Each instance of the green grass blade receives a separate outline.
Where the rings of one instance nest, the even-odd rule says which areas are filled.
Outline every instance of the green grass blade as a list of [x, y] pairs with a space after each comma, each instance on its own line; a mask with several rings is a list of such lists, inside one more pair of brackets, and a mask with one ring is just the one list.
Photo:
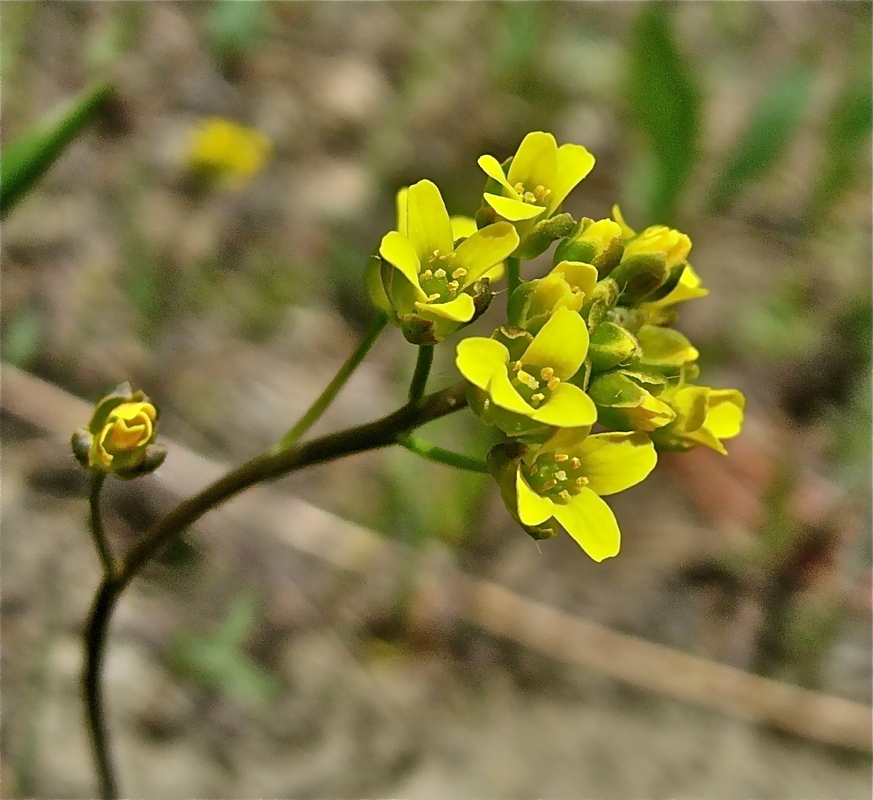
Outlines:
[[805, 64], [793, 64], [774, 78], [750, 116], [746, 127], [710, 193], [710, 207], [715, 212], [720, 212], [727, 208], [734, 197], [750, 182], [760, 177], [775, 164], [800, 123], [806, 109], [812, 86], [812, 72]]
[[0, 217], [4, 217], [34, 185], [82, 130], [96, 115], [106, 101], [110, 91], [108, 85], [101, 84], [41, 121], [23, 136], [4, 148], [0, 158]]
[[651, 2], [644, 5], [633, 27], [630, 45], [628, 100], [634, 123], [643, 134], [649, 147], [646, 181], [645, 202], [650, 222], [670, 223], [674, 219], [677, 204], [697, 161], [699, 146], [701, 92], [674, 37], [672, 23], [673, 3]]

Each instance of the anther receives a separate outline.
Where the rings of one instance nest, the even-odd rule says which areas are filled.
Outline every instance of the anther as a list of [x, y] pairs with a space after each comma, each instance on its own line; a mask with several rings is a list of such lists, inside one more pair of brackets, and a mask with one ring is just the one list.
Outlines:
[[445, 278], [446, 276], [446, 272], [443, 268], [438, 268], [434, 273], [434, 277], [441, 279]]
[[543, 381], [549, 381], [554, 375], [554, 369], [550, 367], [545, 367], [541, 369], [540, 374]]
[[555, 473], [555, 477], [559, 482], [563, 482], [567, 480], [567, 473], [563, 470], [557, 470]]
[[535, 464], [531, 466], [529, 471], [530, 475], [535, 475], [538, 471], [538, 466]]
[[521, 369], [519, 369], [517, 373], [517, 377], [519, 381], [531, 389], [536, 391], [539, 387], [539, 383], [533, 376]]
[[459, 267], [452, 272], [452, 279], [458, 279], [466, 275], [467, 271], [465, 268]]
[[545, 395], [541, 393], [535, 393], [531, 398], [532, 405], [537, 406], [545, 399]]
[[454, 291], [458, 290], [460, 285], [458, 281], [454, 281], [454, 280], [447, 283], [447, 288], [451, 291], [455, 292]]
[[564, 453], [555, 453], [553, 459], [557, 462], [563, 462], [569, 460], [569, 455]]
[[432, 270], [428, 269], [421, 273], [420, 278], [423, 279], [427, 280], [432, 278], [433, 274]]
[[559, 383], [560, 383], [560, 379], [556, 377], [553, 377], [547, 381], [547, 385], [550, 390], [554, 390]]
[[435, 300], [439, 299], [440, 297], [439, 293], [433, 293], [427, 297], [427, 301], [429, 302], [433, 302]]
[[547, 491], [553, 489], [557, 485], [557, 481], [553, 479], [544, 483], [542, 487], [543, 491]]
[[578, 489], [582, 489], [586, 486], [588, 482], [587, 478], [583, 477], [580, 477], [575, 480], [575, 484]]
[[571, 498], [571, 496], [568, 490], [564, 489], [559, 492], [559, 496], [563, 498], [565, 501], [569, 502]]
[[571, 462], [573, 470], [578, 470], [581, 466], [581, 460], [577, 457], [573, 457]]

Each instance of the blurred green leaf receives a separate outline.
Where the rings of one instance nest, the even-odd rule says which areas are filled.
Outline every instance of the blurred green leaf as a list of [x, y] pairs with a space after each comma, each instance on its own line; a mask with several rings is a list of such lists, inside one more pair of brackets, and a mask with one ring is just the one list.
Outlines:
[[0, 217], [4, 216], [27, 192], [51, 166], [64, 150], [96, 115], [108, 98], [110, 90], [108, 85], [101, 84], [41, 121], [25, 135], [3, 149], [0, 159]]
[[808, 216], [811, 223], [827, 216], [828, 211], [844, 192], [858, 177], [864, 149], [869, 149], [869, 142], [873, 120], [873, 100], [869, 70], [870, 65], [868, 58], [862, 71], [847, 80], [837, 100], [830, 116], [825, 134], [826, 152], [810, 201]]
[[710, 206], [715, 213], [724, 210], [740, 190], [749, 182], [761, 176], [774, 165], [798, 126], [806, 109], [812, 86], [812, 73], [808, 66], [801, 64], [793, 64], [776, 76], [764, 92], [759, 102], [751, 114], [746, 127], [710, 193]]
[[245, 0], [221, 0], [212, 4], [207, 21], [209, 40], [214, 53], [220, 58], [232, 58], [240, 55], [263, 38], [269, 30], [272, 20], [271, 10], [268, 3]]
[[651, 152], [645, 166], [647, 176], [644, 200], [648, 217], [654, 222], [669, 223], [673, 220], [678, 201], [698, 158], [700, 119], [700, 90], [686, 61], [675, 40], [672, 27], [673, 3], [653, 2], [644, 5], [633, 27], [630, 45], [630, 61], [628, 97], [634, 124], [642, 131]]
[[207, 688], [223, 691], [242, 703], [265, 704], [276, 698], [280, 688], [275, 679], [249, 658], [243, 651], [244, 641], [255, 618], [256, 607], [251, 597], [243, 596], [237, 598], [219, 629], [212, 637], [196, 632], [189, 632], [181, 634], [170, 650], [170, 659], [179, 671]]
[[30, 365], [38, 350], [44, 327], [42, 317], [34, 309], [25, 309], [12, 319], [2, 338], [2, 356], [4, 361], [20, 368], [26, 368]]

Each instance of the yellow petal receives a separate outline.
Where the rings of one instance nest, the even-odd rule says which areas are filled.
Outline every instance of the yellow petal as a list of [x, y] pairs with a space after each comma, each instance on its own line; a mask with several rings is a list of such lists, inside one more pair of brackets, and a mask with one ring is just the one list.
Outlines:
[[672, 305], [705, 296], [709, 294], [709, 290], [702, 287], [700, 278], [693, 269], [690, 264], [686, 264], [679, 282], [669, 294], [660, 300], [654, 302], [653, 305], [658, 305], [663, 307]]
[[598, 280], [598, 271], [593, 265], [582, 262], [568, 261], [562, 261], [549, 273], [562, 275], [570, 286], [578, 288], [583, 293], [586, 298], [590, 297]]
[[461, 294], [453, 300], [443, 303], [434, 303], [416, 302], [415, 306], [422, 316], [426, 317], [431, 315], [457, 322], [470, 322], [475, 312], [474, 302], [471, 296], [466, 294]]
[[583, 146], [574, 144], [563, 144], [557, 151], [557, 171], [551, 186], [551, 193], [547, 199], [550, 211], [558, 207], [577, 184], [586, 177], [593, 167], [595, 162], [593, 155]]
[[442, 254], [450, 254], [454, 248], [451, 225], [445, 205], [438, 189], [435, 184], [428, 180], [422, 180], [410, 187], [408, 191], [407, 214], [408, 236], [421, 262], [425, 263], [437, 251]]
[[545, 211], [545, 207], [526, 203], [520, 200], [513, 199], [496, 195], [489, 193], [485, 193], [484, 198], [489, 205], [501, 216], [508, 220], [513, 222], [532, 219]]
[[705, 446], [723, 455], [727, 455], [728, 451], [717, 437], [709, 430], [704, 426], [697, 430], [685, 435], [685, 439]]
[[675, 393], [669, 399], [677, 414], [677, 433], [693, 432], [701, 428], [705, 423], [708, 407], [710, 388], [705, 386], [686, 386]]
[[483, 155], [478, 160], [478, 164], [488, 176], [498, 182], [508, 190], [510, 197], [517, 197], [517, 194], [508, 182], [501, 166], [497, 159], [490, 155]]
[[526, 525], [538, 525], [552, 517], [556, 505], [548, 498], [537, 494], [527, 483], [523, 477], [519, 469], [516, 475], [516, 488], [519, 518]]
[[519, 243], [519, 237], [514, 227], [509, 222], [498, 222], [476, 232], [459, 245], [451, 261], [452, 268], [463, 268], [468, 271], [461, 281], [462, 287], [470, 284], [482, 277], [488, 270], [501, 262], [515, 250]]
[[567, 380], [575, 374], [584, 361], [587, 354], [589, 341], [587, 325], [579, 314], [566, 308], [558, 308], [536, 335], [519, 361], [523, 364], [531, 364], [538, 367], [551, 367], [561, 381]]
[[589, 396], [581, 389], [573, 384], [565, 383], [559, 383], [553, 391], [551, 397], [529, 416], [536, 421], [549, 425], [566, 428], [576, 428], [593, 425], [597, 418], [597, 408]]
[[511, 383], [505, 368], [500, 372], [493, 373], [488, 388], [488, 392], [493, 403], [503, 409], [526, 416], [530, 416], [534, 410], [521, 396]]
[[[531, 191], [540, 186], [551, 190], [556, 177], [557, 165], [557, 144], [553, 135], [545, 132], [533, 132], [526, 135], [512, 161], [507, 178], [509, 185], [514, 187], [519, 183], [523, 184], [526, 190]], [[552, 201], [550, 195], [546, 202]]]
[[450, 216], [453, 239], [466, 238], [474, 234], [477, 230], [476, 224], [474, 219], [466, 216], [458, 216]]
[[407, 213], [408, 199], [408, 187], [403, 187], [397, 192], [396, 199], [397, 226], [396, 230], [408, 238], [408, 217]]
[[739, 434], [741, 430], [744, 414], [745, 399], [742, 393], [737, 390], [727, 389], [729, 390], [711, 390], [709, 397], [709, 406], [704, 425], [709, 430], [720, 439], [728, 439], [733, 438]]
[[591, 558], [598, 562], [618, 554], [620, 547], [620, 532], [615, 516], [605, 501], [588, 488], [584, 488], [565, 505], [553, 504], [553, 515]]
[[509, 360], [509, 352], [502, 344], [493, 339], [481, 337], [470, 337], [458, 342], [456, 353], [456, 365], [462, 376], [471, 383], [481, 389], [487, 390], [492, 377], [496, 372], [506, 374], [506, 366]]
[[615, 204], [612, 208], [612, 214], [613, 218], [619, 225], [622, 231], [622, 235], [624, 239], [629, 239], [636, 236], [636, 232], [626, 223], [618, 204]]
[[416, 294], [422, 301], [426, 300], [426, 295], [420, 287], [419, 280], [420, 261], [411, 242], [399, 232], [393, 231], [386, 234], [381, 241], [379, 252], [382, 257], [396, 268], [417, 290]]
[[588, 437], [580, 444], [577, 452], [583, 463], [582, 470], [589, 483], [589, 488], [599, 495], [607, 495], [622, 491], [644, 480], [655, 467], [657, 460], [657, 455], [653, 444], [647, 435], [641, 432], [595, 434]]

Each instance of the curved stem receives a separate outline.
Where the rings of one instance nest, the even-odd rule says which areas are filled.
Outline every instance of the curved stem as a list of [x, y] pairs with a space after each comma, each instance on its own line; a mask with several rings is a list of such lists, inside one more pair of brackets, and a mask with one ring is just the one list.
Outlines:
[[507, 304], [513, 292], [521, 284], [520, 271], [520, 258], [510, 256], [506, 260], [507, 288]]
[[92, 471], [91, 476], [89, 494], [89, 525], [91, 534], [100, 559], [104, 576], [112, 577], [114, 573], [114, 564], [111, 552], [104, 532], [99, 505], [100, 494], [106, 478], [106, 474], [102, 472]]
[[490, 472], [487, 463], [481, 460], [451, 451], [432, 444], [411, 434], [406, 434], [398, 437], [398, 443], [409, 451], [429, 460], [469, 471], [486, 474]]
[[409, 391], [409, 404], [417, 404], [423, 397], [432, 364], [434, 351], [434, 346], [430, 345], [423, 345], [419, 347], [416, 365]]
[[300, 419], [269, 452], [276, 453], [291, 448], [302, 436], [321, 416], [360, 364], [378, 337], [387, 325], [388, 317], [385, 313], [379, 312], [366, 331], [356, 349], [348, 358], [322, 393], [313, 403]]
[[144, 565], [164, 546], [208, 511], [255, 484], [275, 479], [294, 471], [356, 453], [396, 444], [406, 432], [465, 407], [467, 403], [466, 384], [461, 382], [413, 403], [409, 403], [381, 419], [332, 434], [280, 451], [271, 450], [241, 465], [177, 506], [153, 525], [130, 553], [115, 575], [105, 575], [94, 601], [84, 634], [85, 662], [82, 679], [88, 727], [100, 779], [101, 794], [104, 799], [118, 797], [109, 749], [102, 702], [101, 676], [106, 638], [112, 614], [119, 596]]
[[119, 796], [109, 745], [101, 687], [101, 677], [108, 627], [114, 607], [123, 586], [110, 577], [105, 576], [98, 590], [83, 634], [85, 655], [82, 677], [82, 684], [87, 726], [96, 763], [99, 782], [99, 796], [105, 800], [113, 800]]

